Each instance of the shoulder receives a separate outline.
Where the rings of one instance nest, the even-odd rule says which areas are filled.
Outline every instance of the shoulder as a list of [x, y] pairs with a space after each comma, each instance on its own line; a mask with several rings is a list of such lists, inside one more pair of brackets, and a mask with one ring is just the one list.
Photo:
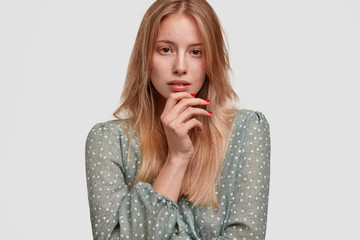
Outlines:
[[101, 134], [102, 135], [106, 134], [114, 136], [119, 136], [123, 135], [123, 134], [127, 128], [126, 126], [127, 126], [126, 122], [124, 120], [120, 120], [116, 119], [115, 120], [111, 120], [103, 122], [99, 122], [94, 125], [93, 126], [90, 131], [89, 130], [88, 136], [92, 136]]
[[259, 123], [268, 124], [268, 122], [265, 116], [262, 112], [256, 110], [246, 109], [241, 109], [237, 111], [235, 117], [235, 124], [238, 123], [253, 123], [251, 122]]
[[[88, 138], [90, 138], [97, 137], [95, 138], [102, 137], [106, 137], [109, 135], [117, 132], [120, 131], [120, 130], [119, 126], [114, 125], [111, 121], [108, 121], [104, 122], [99, 122], [94, 125], [90, 130], [88, 134]], [[117, 129], [118, 131], [116, 131]]]
[[238, 131], [242, 129], [246, 129], [260, 127], [264, 128], [269, 129], [269, 123], [267, 119], [263, 113], [259, 111], [255, 110], [247, 109], [241, 109], [236, 112], [233, 122], [233, 132]]
[[[230, 138], [228, 146], [228, 150], [227, 161], [232, 162], [236, 164], [240, 164], [238, 161], [248, 159], [246, 160], [256, 159], [256, 164], [260, 158], [262, 163], [269, 164], [270, 158], [271, 146], [270, 131], [269, 124], [265, 116], [262, 112], [253, 110], [243, 109], [238, 111], [235, 117], [234, 122], [233, 129]], [[248, 161], [249, 167], [251, 165]]]
[[126, 120], [118, 119], [114, 119], [116, 120], [112, 120], [101, 122], [99, 122], [94, 125], [93, 126], [88, 133], [86, 141], [88, 142], [86, 143], [93, 142], [97, 142], [102, 141], [108, 139], [109, 141], [113, 140], [116, 142], [123, 141], [127, 142], [129, 138], [133, 137], [132, 130], [132, 129]]
[[99, 122], [94, 125], [89, 132], [86, 139], [85, 150], [86, 148], [86, 160], [89, 164], [94, 157], [98, 158], [102, 161], [111, 161], [121, 167], [123, 172], [126, 172], [126, 166], [128, 165], [128, 161], [135, 161], [140, 158], [139, 146], [135, 138], [131, 137], [134, 136], [131, 128], [128, 125], [126, 120], [120, 120], [116, 119], [103, 122]]
[[241, 142], [248, 141], [252, 141], [253, 138], [258, 139], [270, 138], [270, 128], [267, 119], [263, 113], [259, 111], [247, 109], [238, 110], [234, 117], [233, 121], [233, 125], [232, 132], [230, 136], [230, 141], [232, 142], [237, 141], [235, 142], [243, 141]]
[[[232, 173], [237, 172], [233, 170], [237, 168], [242, 169], [240, 171], [249, 173], [262, 170], [267, 170], [270, 163], [270, 154], [271, 150], [269, 126], [268, 122], [264, 114], [259, 111], [247, 109], [240, 109], [236, 114], [233, 121], [233, 128], [230, 137], [224, 163], [223, 176], [227, 176]], [[237, 176], [233, 175], [235, 180]]]

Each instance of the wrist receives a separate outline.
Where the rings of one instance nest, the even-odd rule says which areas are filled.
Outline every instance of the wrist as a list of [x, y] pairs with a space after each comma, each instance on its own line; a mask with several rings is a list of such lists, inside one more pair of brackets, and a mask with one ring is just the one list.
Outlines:
[[169, 153], [165, 163], [166, 166], [170, 168], [174, 168], [179, 170], [184, 169], [186, 169], [191, 158], [187, 156], [179, 155], [173, 155]]
[[184, 176], [188, 165], [188, 161], [184, 161], [184, 159], [180, 159], [173, 157], [168, 156], [168, 157], [165, 163], [157, 177], [153, 185], [153, 187], [158, 193], [167, 197], [176, 203], [178, 199], [180, 192]]

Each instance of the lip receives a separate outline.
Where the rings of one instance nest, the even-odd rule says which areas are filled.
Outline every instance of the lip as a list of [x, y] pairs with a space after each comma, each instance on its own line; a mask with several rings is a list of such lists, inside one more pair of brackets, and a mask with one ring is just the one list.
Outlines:
[[190, 83], [184, 80], [175, 80], [168, 82], [168, 85], [190, 85]]
[[184, 80], [175, 80], [168, 82], [168, 84], [169, 86], [173, 92], [182, 92], [187, 91], [190, 85], [190, 83]]

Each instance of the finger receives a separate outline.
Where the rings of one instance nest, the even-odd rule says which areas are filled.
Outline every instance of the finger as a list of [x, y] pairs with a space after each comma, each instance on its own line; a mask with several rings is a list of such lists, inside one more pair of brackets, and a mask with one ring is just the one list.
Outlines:
[[200, 108], [196, 108], [190, 107], [185, 110], [172, 121], [176, 124], [180, 124], [187, 121], [191, 118], [196, 115], [199, 116], [204, 116], [208, 117], [211, 116], [211, 112], [205, 110]]
[[192, 119], [183, 124], [184, 131], [185, 129], [187, 132], [191, 130], [192, 128], [197, 127], [198, 130], [202, 131], [204, 130], [203, 126], [201, 122], [194, 118], [192, 118]]
[[193, 97], [190, 93], [184, 92], [178, 92], [174, 93], [171, 93], [168, 98], [165, 105], [163, 112], [163, 114], [165, 114], [166, 115], [180, 100], [184, 98], [193, 98]]
[[175, 105], [171, 111], [171, 113], [176, 114], [176, 115], [180, 114], [188, 108], [194, 106], [205, 106], [209, 104], [209, 100], [205, 100], [200, 98], [185, 98], [183, 99], [182, 99]]
[[[184, 119], [183, 117], [180, 122], [176, 120], [182, 114], [185, 110], [187, 115], [193, 110], [190, 109], [201, 109], [203, 108], [193, 107], [191, 106], [198, 106], [200, 105], [205, 106], [209, 104], [209, 102], [199, 98], [192, 98], [190, 99], [186, 98], [182, 98], [167, 114], [163, 113], [161, 119], [163, 123], [169, 123], [175, 120], [177, 122], [178, 123], [182, 122]], [[204, 110], [205, 112], [202, 113], [206, 113], [206, 111]], [[188, 119], [190, 118], [189, 116]]]

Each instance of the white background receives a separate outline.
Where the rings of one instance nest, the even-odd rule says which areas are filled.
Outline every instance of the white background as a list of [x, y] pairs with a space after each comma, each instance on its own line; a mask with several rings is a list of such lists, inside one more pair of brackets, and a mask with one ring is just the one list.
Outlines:
[[[247, 1], [211, 0], [210, 2], [219, 16], [229, 40], [234, 87], [241, 100], [242, 107], [260, 111], [266, 116], [270, 124], [272, 140], [271, 179], [267, 234], [267, 240], [296, 239], [360, 239], [359, 147], [360, 121], [359, 107], [360, 55], [360, 4], [358, 0]], [[142, 16], [153, 1], [88, 1], [83, 0], [41, 1], [0, 1], [0, 107], [1, 112], [0, 155], [0, 239], [91, 239], [91, 231], [85, 179], [84, 150], [87, 133], [95, 123], [111, 119], [111, 115], [118, 105], [129, 57]]]

